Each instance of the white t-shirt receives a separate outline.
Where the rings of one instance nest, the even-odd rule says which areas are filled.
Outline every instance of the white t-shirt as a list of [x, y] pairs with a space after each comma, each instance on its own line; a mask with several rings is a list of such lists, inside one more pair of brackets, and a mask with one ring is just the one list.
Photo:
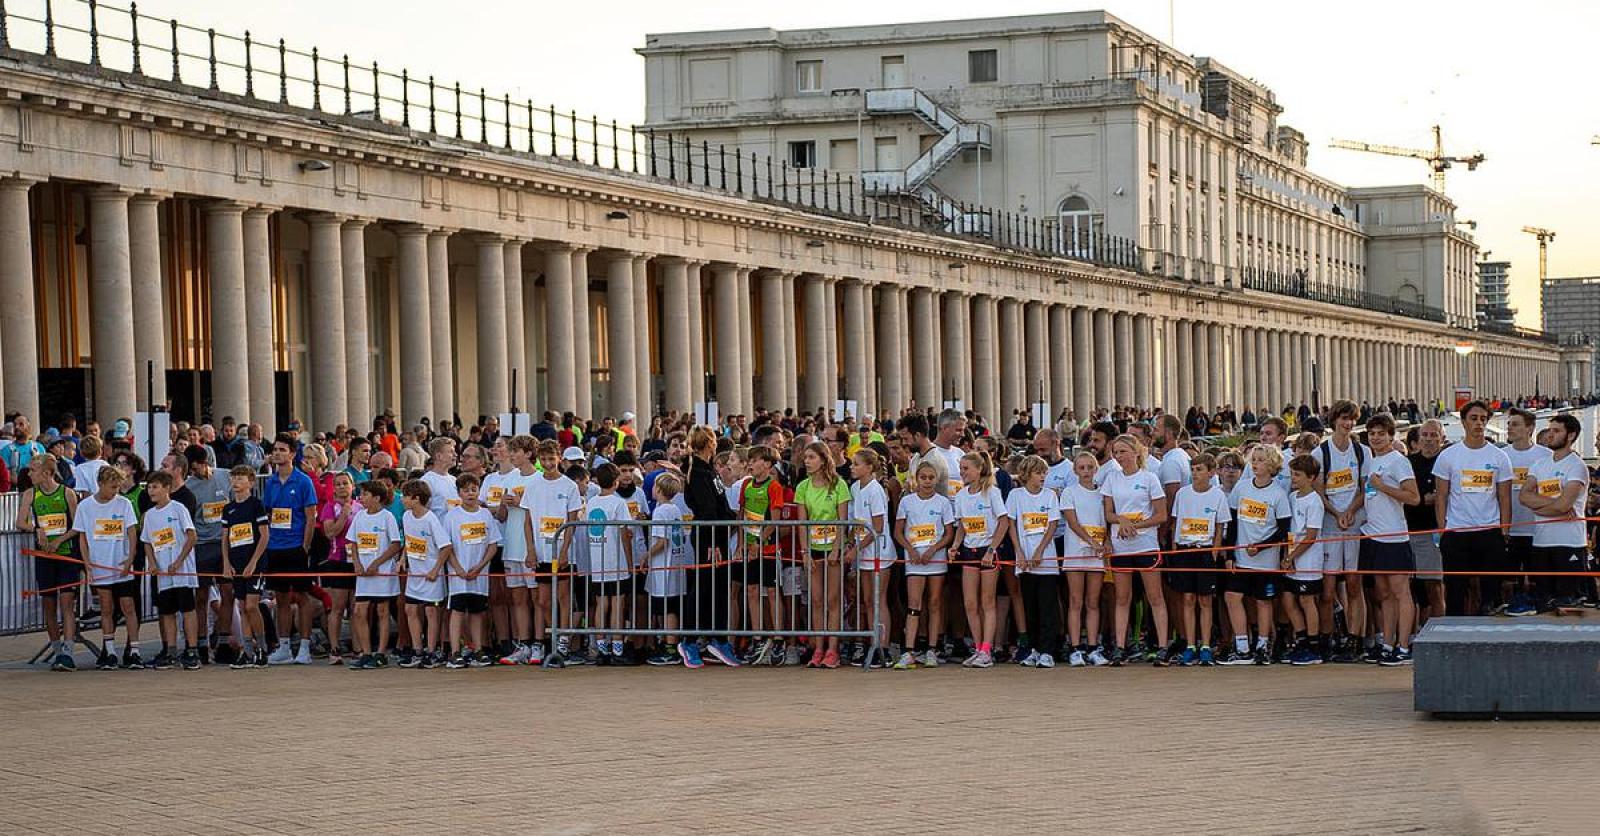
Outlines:
[[460, 504], [459, 495], [454, 478], [446, 474], [441, 474], [431, 470], [422, 473], [421, 481], [429, 487], [431, 494], [428, 509], [436, 516], [442, 518], [449, 509], [456, 507]]
[[[1106, 476], [1100, 487], [1101, 496], [1111, 498], [1114, 512], [1125, 519], [1142, 521], [1153, 516], [1153, 502], [1157, 499], [1164, 500], [1164, 492], [1157, 476], [1148, 469], [1141, 469], [1130, 477], [1119, 468], [1114, 468]], [[1117, 534], [1116, 525], [1108, 520], [1108, 536], [1113, 554], [1132, 554], [1158, 551], [1159, 545], [1157, 529], [1153, 527], [1139, 528], [1133, 538], [1123, 538]]]
[[[399, 525], [387, 507], [371, 514], [361, 507], [355, 513], [345, 535], [347, 543], [346, 554], [353, 557], [352, 563], [364, 569], [380, 558], [393, 543], [400, 541]], [[358, 597], [394, 597], [400, 595], [400, 579], [397, 574], [395, 560], [384, 565], [377, 576], [357, 575], [355, 592]]]
[[1049, 467], [1046, 474], [1044, 486], [1059, 493], [1077, 482], [1077, 478], [1074, 472], [1074, 458], [1070, 456]]
[[[1050, 531], [1052, 523], [1060, 524], [1060, 499], [1053, 490], [1043, 488], [1037, 493], [1030, 493], [1024, 486], [1013, 489], [1005, 501], [1005, 513], [1014, 521], [1021, 550], [1016, 556], [1016, 574], [1054, 575], [1060, 573], [1055, 538]], [[1036, 566], [1024, 570], [1022, 562], [1031, 558], [1048, 533], [1052, 535], [1039, 552], [1040, 563]]]
[[1160, 461], [1159, 472], [1159, 477], [1163, 486], [1177, 484], [1181, 486], [1187, 485], [1192, 481], [1191, 462], [1191, 457], [1182, 447], [1175, 447], [1164, 454]]
[[72, 489], [81, 494], [93, 494], [97, 489], [99, 472], [109, 464], [103, 459], [98, 458], [85, 461], [72, 467], [73, 481]]
[[1273, 479], [1264, 487], [1255, 486], [1254, 477], [1238, 481], [1231, 499], [1237, 510], [1236, 541], [1238, 545], [1235, 554], [1236, 565], [1241, 568], [1272, 571], [1279, 568], [1280, 546], [1265, 547], [1252, 557], [1246, 547], [1271, 540], [1277, 529], [1277, 521], [1281, 518], [1292, 517], [1292, 511], [1288, 495]]
[[961, 490], [963, 486], [960, 475], [960, 461], [964, 453], [958, 448], [944, 448], [934, 444], [929, 453], [938, 453], [944, 458], [946, 472], [946, 496], [953, 496]]
[[1443, 527], [1450, 530], [1500, 525], [1501, 521], [1497, 486], [1512, 479], [1512, 465], [1503, 450], [1487, 443], [1477, 448], [1470, 448], [1463, 442], [1448, 446], [1438, 456], [1434, 465], [1435, 491], [1442, 485], [1448, 485], [1447, 509]]
[[195, 556], [192, 549], [179, 563], [178, 556], [185, 546], [187, 532], [196, 530], [193, 521], [186, 507], [181, 503], [169, 500], [165, 506], [153, 507], [145, 513], [140, 529], [140, 540], [153, 546], [155, 569], [163, 573], [173, 570], [176, 563], [177, 575], [157, 574], [157, 591], [163, 591], [175, 588], [198, 588], [199, 584], [195, 571]]
[[450, 545], [450, 537], [440, 517], [431, 511], [430, 505], [430, 512], [419, 517], [409, 511], [405, 512], [403, 524], [404, 544], [403, 552], [407, 567], [405, 595], [409, 598], [427, 602], [442, 602], [446, 594], [446, 579], [442, 572], [432, 581], [427, 580], [427, 575], [439, 564], [440, 552], [443, 547]]
[[1065, 546], [1063, 568], [1072, 569], [1103, 568], [1104, 560], [1096, 554], [1092, 545], [1081, 538], [1067, 523], [1066, 512], [1070, 510], [1074, 513], [1080, 526], [1100, 543], [1105, 543], [1106, 531], [1103, 496], [1097, 490], [1074, 483], [1060, 492], [1059, 507], [1062, 513], [1062, 526], [1065, 530]]
[[585, 500], [574, 481], [562, 474], [552, 479], [542, 473], [526, 479], [521, 506], [529, 514], [533, 532], [533, 551], [537, 563], [554, 563], [558, 553], [556, 538], [569, 515], [581, 511]]
[[[611, 525], [589, 525], [588, 530], [590, 580], [600, 583], [618, 582], [627, 578], [632, 568], [623, 544], [625, 539], [630, 539], [626, 527]], [[583, 518], [592, 522], [607, 521], [624, 521], [632, 519], [626, 500], [616, 494], [612, 493], [596, 496], [588, 501]]]
[[1536, 518], [1535, 512], [1519, 503], [1519, 494], [1533, 463], [1550, 458], [1552, 454], [1550, 450], [1542, 445], [1534, 444], [1523, 450], [1518, 450], [1510, 444], [1501, 447], [1512, 467], [1511, 494], [1512, 525], [1509, 531], [1509, 536], [1522, 537], [1533, 537], [1535, 526], [1530, 525]]
[[[1320, 531], [1324, 516], [1324, 509], [1319, 495], [1314, 491], [1309, 491], [1304, 495], [1291, 495], [1291, 544], [1297, 544], [1307, 539], [1308, 531]], [[1289, 574], [1291, 579], [1305, 581], [1322, 579], [1323, 556], [1322, 544], [1318, 541], [1309, 547], [1295, 561], [1295, 570]]]
[[102, 504], [94, 494], [79, 501], [73, 520], [72, 530], [87, 534], [90, 585], [103, 586], [130, 580], [134, 577], [131, 573], [120, 571], [120, 566], [131, 557], [129, 536], [138, 523], [134, 508], [126, 497], [119, 495]]
[[[1558, 496], [1569, 482], [1578, 482], [1586, 487], [1589, 480], [1588, 470], [1582, 458], [1574, 452], [1557, 461], [1549, 455], [1530, 466], [1530, 473], [1537, 482], [1540, 495], [1548, 497]], [[1572, 511], [1576, 518], [1569, 521], [1546, 522], [1533, 526], [1532, 545], [1536, 547], [1582, 547], [1586, 545], [1585, 522], [1582, 518], [1587, 496], [1587, 490], [1580, 490], [1573, 502]]]
[[965, 486], [955, 494], [953, 502], [956, 516], [962, 527], [962, 533], [958, 534], [956, 543], [963, 547], [973, 549], [987, 549], [993, 542], [1000, 518], [1007, 515], [1008, 504], [998, 487], [991, 485], [986, 492], [976, 492]]
[[[1325, 493], [1330, 504], [1341, 512], [1349, 508], [1358, 494], [1363, 490], [1361, 469], [1373, 456], [1367, 445], [1360, 445], [1361, 467], [1357, 463], [1356, 444], [1352, 438], [1347, 449], [1341, 451], [1331, 439], [1326, 442], [1329, 453], [1328, 461], [1323, 460], [1322, 443], [1312, 450], [1311, 456], [1320, 464]], [[1325, 530], [1330, 531], [1338, 529], [1336, 515], [1329, 514], [1324, 522]], [[1358, 512], [1352, 524], [1352, 529], [1358, 529], [1363, 522], [1363, 512]]]
[[1174, 542], [1181, 546], [1210, 546], [1216, 542], [1215, 538], [1232, 518], [1228, 495], [1214, 481], [1205, 493], [1197, 492], [1192, 483], [1181, 486], [1174, 497], [1172, 515], [1174, 521]]
[[[904, 520], [904, 538], [921, 553], [944, 538], [946, 528], [954, 522], [954, 509], [949, 499], [937, 493], [925, 500], [914, 493], [909, 493], [901, 498], [896, 516], [897, 520]], [[941, 549], [927, 554], [928, 562], [920, 564], [909, 562], [904, 565], [908, 575], [930, 575], [945, 574], [947, 570], [945, 550]]]
[[[892, 535], [893, 521], [889, 517], [887, 492], [877, 480], [856, 481], [851, 487], [850, 518], [865, 525], [868, 533], [858, 547], [856, 562], [858, 568], [875, 570], [889, 568], [894, 557]], [[873, 535], [874, 518], [881, 518], [882, 531]]]
[[687, 526], [673, 524], [683, 520], [683, 511], [674, 503], [659, 503], [651, 514], [650, 541], [653, 548], [656, 542], [665, 542], [664, 550], [650, 558], [650, 570], [645, 584], [647, 594], [653, 597], [663, 598], [680, 596], [686, 594], [686, 572], [681, 567], [689, 565], [689, 534]]
[[1378, 475], [1385, 485], [1397, 488], [1406, 481], [1415, 479], [1414, 470], [1408, 458], [1391, 448], [1388, 453], [1366, 460], [1362, 475], [1362, 489], [1366, 492], [1365, 503], [1366, 519], [1359, 531], [1376, 542], [1391, 543], [1409, 542], [1409, 533], [1403, 505], [1397, 500], [1370, 487], [1368, 481], [1372, 475]]
[[[492, 513], [481, 505], [476, 510], [468, 512], [463, 505], [450, 509], [442, 522], [454, 551], [455, 559], [464, 572], [469, 571], [481, 561], [491, 545], [499, 545], [503, 540]], [[487, 595], [489, 591], [488, 565], [471, 580], [447, 566], [449, 594], [472, 594]]]

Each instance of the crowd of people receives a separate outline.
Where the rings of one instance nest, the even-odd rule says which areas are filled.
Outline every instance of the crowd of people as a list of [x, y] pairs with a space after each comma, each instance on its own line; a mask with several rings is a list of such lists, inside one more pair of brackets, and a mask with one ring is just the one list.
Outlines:
[[[1410, 664], [1410, 640], [1428, 619], [1447, 613], [1526, 615], [1594, 603], [1587, 518], [1595, 502], [1578, 421], [1556, 414], [1536, 436], [1534, 415], [1519, 406], [1473, 401], [1460, 410], [1465, 439], [1446, 446], [1442, 426], [1410, 402], [1373, 406], [1342, 401], [1270, 415], [1225, 406], [1181, 415], [1119, 406], [1036, 429], [1025, 412], [1003, 430], [970, 413], [908, 409], [889, 417], [763, 411], [700, 427], [690, 415], [661, 414], [641, 428], [631, 413], [592, 422], [546, 412], [522, 434], [503, 433], [495, 419], [398, 428], [392, 414], [376, 417], [371, 431], [285, 432], [263, 444], [259, 426], [175, 424], [167, 457], [148, 473], [126, 420], [79, 430], [69, 417], [40, 441], [25, 416], [8, 416], [0, 461], [21, 491], [16, 527], [33, 534], [35, 576], [58, 671], [76, 668], [78, 596], [86, 580], [100, 624], [96, 668], [342, 664], [354, 670], [505, 665], [739, 665], [1022, 666]], [[162, 649], [147, 663], [140, 654], [141, 599], [153, 594]], [[1497, 405], [1508, 412], [1506, 446], [1491, 445], [1483, 432]]]

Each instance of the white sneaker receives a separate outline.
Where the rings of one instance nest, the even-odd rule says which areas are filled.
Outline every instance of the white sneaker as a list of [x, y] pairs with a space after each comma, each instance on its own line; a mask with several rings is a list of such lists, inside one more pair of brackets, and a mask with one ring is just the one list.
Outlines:
[[498, 660], [498, 664], [505, 665], [521, 665], [528, 664], [532, 651], [530, 645], [517, 645], [512, 653], [503, 657]]
[[543, 664], [545, 653], [543, 642], [536, 641], [524, 647], [528, 652], [526, 664], [538, 666]]
[[1052, 654], [1039, 654], [1037, 665], [1038, 668], [1042, 669], [1055, 668], [1056, 662]]
[[293, 659], [293, 663], [297, 665], [312, 665], [311, 644], [309, 640], [302, 640], [298, 652]]
[[783, 665], [788, 666], [800, 666], [803, 655], [801, 647], [797, 644], [789, 644], [784, 651]]
[[979, 651], [975, 657], [971, 667], [976, 668], [991, 668], [994, 664], [991, 652]]
[[892, 668], [899, 670], [912, 670], [918, 667], [917, 655], [912, 652], [907, 651], [902, 654]]
[[1038, 651], [1030, 649], [1030, 653], [1018, 664], [1028, 667], [1037, 667], [1040, 662], [1040, 655]]
[[1109, 665], [1109, 660], [1100, 648], [1094, 648], [1088, 655], [1087, 660], [1090, 665], [1098, 667]]
[[964, 667], [974, 667], [975, 663], [983, 653], [980, 651], [975, 651], [965, 659], [961, 664]]
[[1074, 667], [1080, 667], [1085, 666], [1086, 662], [1085, 654], [1080, 650], [1075, 649], [1069, 656], [1069, 666]]
[[268, 658], [268, 665], [281, 665], [294, 663], [295, 659], [290, 640], [283, 640]]
[[923, 655], [920, 662], [923, 667], [938, 667], [939, 663], [936, 651], [930, 648]]

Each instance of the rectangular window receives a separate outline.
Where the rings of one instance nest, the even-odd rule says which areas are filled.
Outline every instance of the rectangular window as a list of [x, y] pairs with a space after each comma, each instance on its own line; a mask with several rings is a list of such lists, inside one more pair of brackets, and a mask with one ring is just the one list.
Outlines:
[[896, 55], [894, 56], [885, 56], [881, 58], [881, 85], [885, 88], [897, 88], [906, 86], [905, 62], [904, 56]]
[[790, 166], [797, 169], [811, 168], [815, 166], [816, 158], [815, 141], [793, 141], [788, 144]]
[[796, 76], [797, 92], [802, 94], [811, 93], [819, 93], [823, 91], [822, 72], [823, 61], [818, 60], [796, 61]]
[[969, 62], [969, 83], [984, 83], [997, 81], [998, 75], [997, 51], [992, 49], [985, 50], [973, 50], [968, 52]]

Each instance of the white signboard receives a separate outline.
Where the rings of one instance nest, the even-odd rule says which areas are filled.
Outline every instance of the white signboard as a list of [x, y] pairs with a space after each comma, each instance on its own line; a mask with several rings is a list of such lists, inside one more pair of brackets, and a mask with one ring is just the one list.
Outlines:
[[529, 434], [531, 430], [531, 414], [526, 412], [510, 413], [499, 413], [498, 418], [501, 436], [509, 436]]
[[[146, 465], [152, 471], [158, 468], [171, 449], [172, 445], [171, 432], [171, 414], [164, 412], [151, 413], [137, 412], [133, 420], [133, 451], [142, 458], [147, 458]], [[153, 418], [154, 426], [150, 426]]]

